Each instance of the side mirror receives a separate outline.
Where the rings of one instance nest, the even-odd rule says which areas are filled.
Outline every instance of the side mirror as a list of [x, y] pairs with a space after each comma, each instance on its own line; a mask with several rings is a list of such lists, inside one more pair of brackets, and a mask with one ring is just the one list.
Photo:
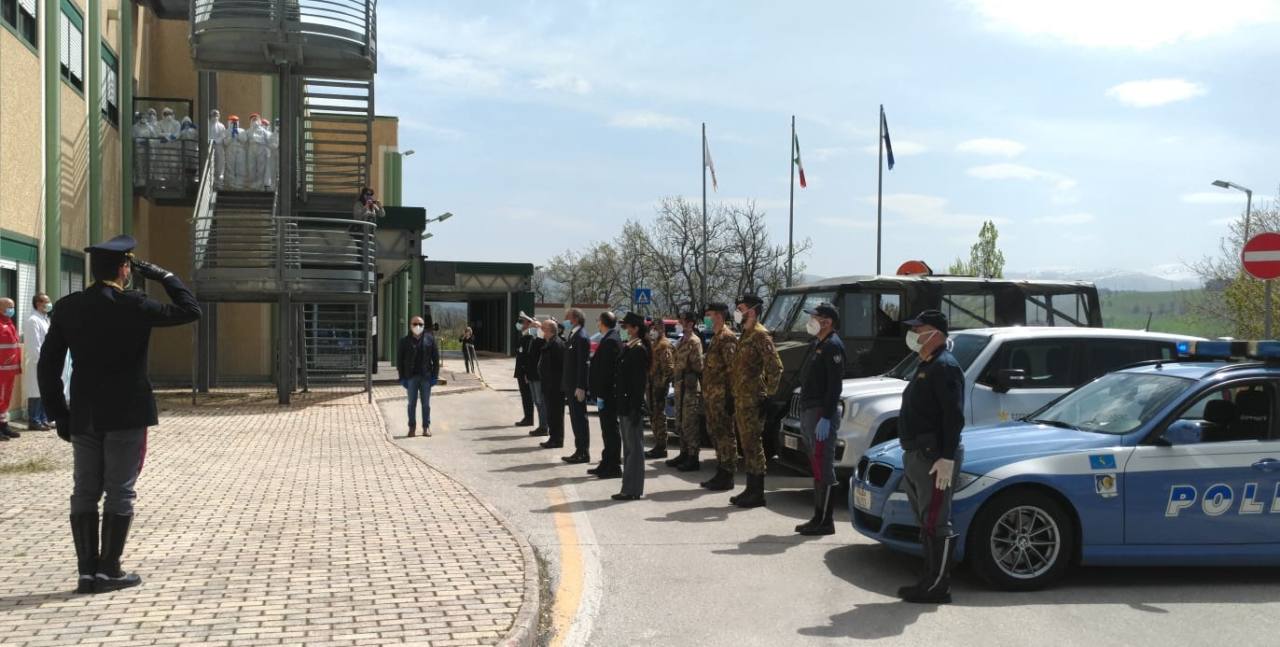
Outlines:
[[998, 369], [995, 375], [995, 383], [992, 390], [998, 393], [1004, 393], [1014, 388], [1018, 388], [1024, 385], [1026, 381], [1026, 373], [1024, 369]]
[[1168, 426], [1160, 437], [1160, 445], [1171, 446], [1201, 443], [1202, 437], [1202, 428], [1199, 422], [1189, 420], [1177, 420]]

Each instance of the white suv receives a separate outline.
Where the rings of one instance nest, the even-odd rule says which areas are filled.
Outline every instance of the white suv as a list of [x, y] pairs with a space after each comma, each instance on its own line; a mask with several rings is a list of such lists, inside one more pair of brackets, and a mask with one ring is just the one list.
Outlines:
[[[1097, 328], [1013, 327], [955, 331], [950, 337], [954, 356], [966, 374], [965, 413], [966, 427], [1019, 419], [1072, 389], [1117, 368], [1145, 360], [1175, 358], [1177, 342], [1196, 338], [1169, 334]], [[836, 470], [842, 481], [853, 471], [859, 458], [872, 446], [897, 437], [897, 422], [903, 390], [918, 365], [918, 355], [911, 354], [882, 376], [844, 380], [841, 398], [841, 420], [836, 443]], [[782, 425], [779, 461], [807, 473], [810, 469], [809, 452], [800, 430], [798, 388]]]

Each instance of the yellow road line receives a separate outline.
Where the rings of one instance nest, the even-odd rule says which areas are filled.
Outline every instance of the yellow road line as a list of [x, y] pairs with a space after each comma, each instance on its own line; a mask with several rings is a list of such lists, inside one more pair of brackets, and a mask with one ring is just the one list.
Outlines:
[[562, 647], [569, 634], [579, 610], [583, 594], [584, 580], [584, 564], [578, 536], [572, 513], [563, 509], [566, 500], [560, 487], [548, 488], [548, 497], [552, 507], [558, 510], [552, 515], [560, 550], [560, 573], [559, 582], [555, 593], [552, 613], [553, 637], [551, 643], [552, 647]]

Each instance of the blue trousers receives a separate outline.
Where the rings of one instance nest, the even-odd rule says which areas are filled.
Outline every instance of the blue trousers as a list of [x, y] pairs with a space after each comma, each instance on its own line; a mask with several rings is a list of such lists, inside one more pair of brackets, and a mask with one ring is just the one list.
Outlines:
[[429, 376], [410, 377], [406, 382], [406, 388], [408, 392], [408, 421], [410, 426], [416, 428], [416, 410], [420, 398], [421, 404], [423, 423], [423, 428], [431, 428], [431, 410], [430, 406], [431, 380]]

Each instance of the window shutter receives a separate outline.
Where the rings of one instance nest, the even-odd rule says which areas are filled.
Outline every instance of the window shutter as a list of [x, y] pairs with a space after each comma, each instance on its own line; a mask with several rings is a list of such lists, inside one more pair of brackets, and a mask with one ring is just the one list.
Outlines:
[[19, 328], [31, 312], [31, 301], [36, 291], [36, 269], [34, 265], [23, 263], [17, 263], [17, 296], [15, 300], [16, 318]]
[[19, 5], [23, 11], [25, 11], [29, 16], [36, 17], [37, 5], [36, 0], [19, 0]]
[[70, 69], [72, 78], [79, 82], [83, 82], [83, 34], [76, 26], [68, 24], [70, 43]]

